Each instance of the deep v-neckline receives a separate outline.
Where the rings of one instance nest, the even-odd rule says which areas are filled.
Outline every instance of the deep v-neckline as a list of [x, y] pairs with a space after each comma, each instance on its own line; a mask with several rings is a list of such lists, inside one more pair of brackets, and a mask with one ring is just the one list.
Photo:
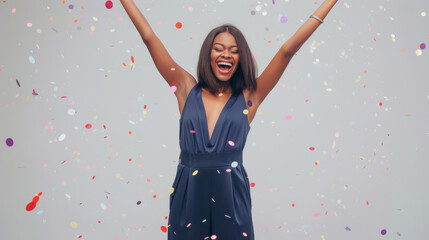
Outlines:
[[216, 135], [216, 131], [219, 121], [223, 115], [225, 110], [232, 98], [233, 94], [231, 94], [231, 95], [223, 107], [215, 123], [215, 125], [212, 132], [211, 137], [210, 136], [208, 124], [208, 120], [204, 103], [202, 99], [202, 87], [199, 87], [200, 92], [199, 95], [199, 99], [203, 109], [203, 114], [205, 119], [204, 122], [206, 131], [206, 135], [209, 142], [211, 143], [212, 140], [214, 136], [215, 133]]

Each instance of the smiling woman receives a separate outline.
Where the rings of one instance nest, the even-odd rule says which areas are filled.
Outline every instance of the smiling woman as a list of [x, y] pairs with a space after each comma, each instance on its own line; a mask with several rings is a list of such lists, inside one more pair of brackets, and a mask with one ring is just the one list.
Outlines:
[[256, 65], [250, 49], [244, 36], [238, 28], [230, 24], [225, 24], [215, 28], [209, 32], [202, 45], [199, 58], [197, 70], [198, 80], [202, 87], [214, 95], [216, 95], [220, 92], [231, 91], [233, 95], [239, 95], [245, 88], [253, 91], [257, 88], [256, 79]]
[[241, 32], [234, 25], [226, 24], [215, 28], [209, 32], [202, 45], [197, 68], [198, 81], [173, 60], [144, 17], [131, 0], [120, 0], [138, 30], [152, 57], [158, 70], [169, 85], [178, 87], [175, 93], [177, 98], [181, 115], [180, 120], [180, 159], [174, 181], [170, 190], [170, 211], [168, 221], [168, 240], [218, 239], [229, 240], [243, 239], [254, 240], [254, 234], [250, 186], [247, 173], [243, 163], [243, 151], [250, 128], [250, 124], [260, 104], [277, 83], [294, 54], [319, 25], [337, 0], [326, 0], [309, 20], [282, 46], [261, 75], [256, 78], [256, 65], [246, 40]]

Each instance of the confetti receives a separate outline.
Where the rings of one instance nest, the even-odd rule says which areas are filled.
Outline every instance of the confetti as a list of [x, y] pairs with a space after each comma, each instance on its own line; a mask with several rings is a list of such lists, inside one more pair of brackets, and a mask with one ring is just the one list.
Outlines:
[[61, 134], [58, 139], [58, 141], [62, 141], [66, 138], [66, 134]]
[[73, 220], [70, 224], [71, 227], [73, 228], [77, 228], [78, 226], [79, 225], [75, 222]]
[[14, 142], [12, 138], [7, 138], [6, 141], [6, 145], [10, 147], [12, 147], [14, 143]]
[[382, 229], [381, 231], [381, 235], [385, 235], [387, 233], [386, 229]]
[[192, 174], [193, 176], [197, 175], [198, 171], [199, 170], [195, 170]]
[[32, 211], [36, 206], [36, 202], [32, 202], [34, 201], [30, 202], [31, 203], [27, 204], [26, 209], [28, 211]]
[[176, 26], [177, 30], [178, 29], [182, 28], [182, 23], [181, 22], [177, 22], [175, 26]]
[[167, 232], [167, 227], [165, 226], [161, 226], [161, 231], [163, 232]]
[[175, 86], [171, 86], [169, 91], [172, 93], [174, 93], [177, 89], [177, 87]]
[[106, 0], [105, 5], [107, 9], [111, 9], [113, 6], [113, 2], [109, 0], [110, 1], [107, 1]]
[[35, 64], [35, 60], [33, 56], [29, 56], [29, 60], [31, 64]]

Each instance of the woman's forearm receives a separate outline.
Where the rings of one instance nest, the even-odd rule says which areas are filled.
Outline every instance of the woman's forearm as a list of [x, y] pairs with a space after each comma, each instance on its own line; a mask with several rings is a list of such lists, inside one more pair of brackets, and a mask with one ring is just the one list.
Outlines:
[[136, 5], [133, 0], [120, 0], [120, 1], [131, 20], [140, 34], [145, 44], [147, 45], [147, 44], [151, 38], [155, 36], [155, 35], [150, 25], [146, 19]]
[[[313, 33], [317, 29], [321, 23], [317, 20], [313, 18], [308, 18], [307, 20], [297, 31], [282, 47], [284, 51], [290, 54], [295, 54], [301, 47], [305, 42]], [[328, 14], [333, 7], [337, 2], [337, 0], [325, 0], [317, 10], [312, 14], [323, 20]]]

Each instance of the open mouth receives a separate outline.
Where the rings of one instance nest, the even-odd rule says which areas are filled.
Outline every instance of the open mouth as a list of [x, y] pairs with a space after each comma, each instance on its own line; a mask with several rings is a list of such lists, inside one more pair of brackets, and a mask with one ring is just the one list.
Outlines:
[[218, 68], [220, 72], [226, 74], [230, 72], [232, 68], [232, 64], [231, 63], [223, 62], [218, 62]]

